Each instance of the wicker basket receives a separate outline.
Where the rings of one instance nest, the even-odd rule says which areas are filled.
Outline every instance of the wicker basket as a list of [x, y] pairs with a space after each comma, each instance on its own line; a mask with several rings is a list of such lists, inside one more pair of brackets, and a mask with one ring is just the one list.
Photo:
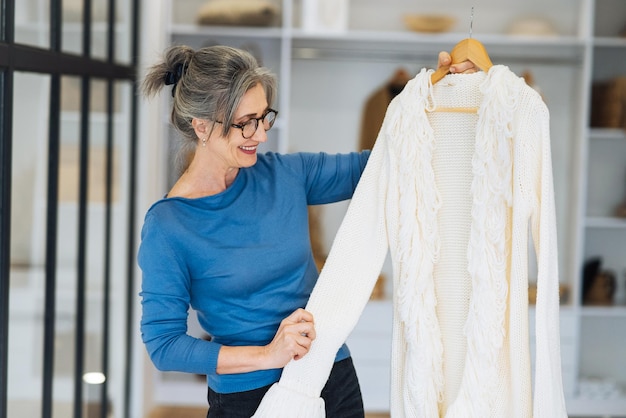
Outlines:
[[414, 14], [404, 15], [405, 26], [412, 31], [420, 32], [433, 33], [444, 32], [450, 30], [453, 25], [456, 21], [453, 17], [445, 15], [432, 15]]

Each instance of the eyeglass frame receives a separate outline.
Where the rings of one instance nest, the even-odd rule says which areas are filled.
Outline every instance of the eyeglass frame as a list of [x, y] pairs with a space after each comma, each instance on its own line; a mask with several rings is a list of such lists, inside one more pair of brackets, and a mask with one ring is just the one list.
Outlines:
[[[276, 120], [278, 113], [276, 109], [268, 108], [262, 116], [258, 118], [252, 118], [243, 124], [232, 124], [229, 126], [236, 128], [241, 129], [242, 137], [245, 139], [250, 139], [255, 134], [259, 127], [259, 123], [264, 121], [264, 120], [269, 114], [274, 113], [274, 118], [269, 128], [265, 130], [265, 132], [269, 131], [273, 126]], [[255, 121], [255, 125], [253, 133], [247, 137], [244, 134], [244, 129], [250, 121]], [[224, 122], [222, 121], [215, 121], [221, 124]]]

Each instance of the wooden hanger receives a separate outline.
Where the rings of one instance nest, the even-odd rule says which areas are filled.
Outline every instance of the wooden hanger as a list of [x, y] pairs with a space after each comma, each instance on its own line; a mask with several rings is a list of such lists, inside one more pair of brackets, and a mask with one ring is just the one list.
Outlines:
[[[472, 38], [467, 38], [456, 44], [450, 53], [451, 57], [451, 64], [447, 66], [439, 67], [431, 76], [432, 85], [436, 83], [449, 73], [449, 69], [451, 65], [456, 64], [466, 61], [470, 61], [478, 68], [486, 72], [493, 66], [492, 62], [483, 44]], [[478, 108], [474, 107], [437, 107], [432, 111], [439, 112], [473, 113], [477, 113]]]
[[[451, 59], [451, 64], [447, 66], [442, 66], [432, 73], [431, 78], [431, 83], [434, 84], [441, 80], [444, 76], [448, 74], [450, 66], [461, 63], [465, 61], [471, 61], [476, 67], [485, 72], [489, 71], [493, 64], [483, 44], [479, 41], [472, 38], [474, 9], [472, 6], [470, 20], [469, 37], [461, 41], [455, 45], [450, 53]], [[442, 112], [473, 113], [477, 113], [478, 108], [470, 107], [463, 107], [453, 108], [443, 107], [437, 107], [433, 111]]]
[[478, 68], [486, 72], [493, 66], [493, 64], [483, 44], [478, 40], [471, 38], [466, 38], [455, 45], [450, 54], [451, 56], [451, 64], [447, 66], [443, 66], [437, 69], [431, 76], [432, 85], [436, 83], [449, 73], [449, 69], [451, 65], [458, 64], [465, 61], [470, 61]]
[[431, 82], [434, 84], [441, 80], [444, 76], [448, 74], [450, 66], [456, 64], [466, 61], [471, 61], [475, 66], [484, 71], [487, 72], [493, 65], [489, 56], [483, 44], [480, 42], [472, 38], [474, 13], [474, 7], [472, 6], [471, 10], [469, 30], [469, 37], [461, 41], [455, 45], [450, 54], [451, 56], [451, 65], [438, 68], [431, 76]]

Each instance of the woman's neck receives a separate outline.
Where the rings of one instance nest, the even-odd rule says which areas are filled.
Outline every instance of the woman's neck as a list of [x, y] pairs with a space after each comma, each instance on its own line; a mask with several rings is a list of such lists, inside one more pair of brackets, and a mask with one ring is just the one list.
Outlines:
[[211, 164], [206, 161], [201, 161], [197, 158], [194, 158], [188, 167], [179, 178], [168, 195], [168, 197], [177, 197], [196, 198], [214, 195], [222, 192], [228, 188], [234, 181], [240, 168], [232, 167], [221, 167], [215, 164]]

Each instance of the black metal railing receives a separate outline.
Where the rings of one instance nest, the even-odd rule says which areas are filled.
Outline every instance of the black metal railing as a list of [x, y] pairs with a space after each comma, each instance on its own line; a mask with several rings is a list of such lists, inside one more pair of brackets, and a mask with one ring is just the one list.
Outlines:
[[[83, 0], [83, 47], [81, 56], [62, 51], [63, 20], [60, 0], [50, 0], [50, 46], [45, 48], [15, 43], [15, 0], [0, 0], [0, 350], [0, 418], [8, 418], [8, 379], [9, 357], [8, 345], [11, 285], [11, 219], [12, 179], [14, 74], [18, 71], [42, 74], [50, 77], [48, 134], [47, 139], [47, 182], [45, 242], [45, 285], [44, 294], [42, 384], [41, 391], [41, 418], [52, 417], [55, 374], [55, 335], [58, 250], [57, 246], [59, 207], [59, 182], [61, 114], [61, 81], [63, 76], [79, 76], [81, 81], [79, 161], [76, 273], [76, 299], [73, 411], [74, 418], [82, 418], [84, 411], [83, 377], [85, 358], [86, 283], [88, 236], [89, 151], [91, 147], [89, 129], [91, 82], [96, 79], [106, 81], [104, 236], [97, 238], [103, 241], [103, 256], [101, 363], [102, 372], [108, 377], [110, 366], [110, 338], [112, 254], [112, 220], [114, 160], [113, 146], [115, 86], [118, 82], [135, 83], [139, 42], [139, 0], [133, 0], [130, 9], [130, 64], [117, 63], [115, 59], [115, 30], [116, 0], [109, 1], [107, 16], [107, 49], [105, 60], [92, 58], [91, 0]], [[125, 327], [124, 356], [125, 365], [122, 385], [124, 389], [123, 405], [118, 416], [130, 417], [131, 391], [131, 369], [135, 294], [135, 238], [137, 136], [138, 132], [137, 115], [138, 101], [135, 94], [131, 92], [129, 99], [128, 167], [126, 205], [127, 245], [125, 279], [127, 291], [125, 323], [118, 325]], [[109, 416], [109, 383], [107, 378], [100, 388], [100, 418]]]

